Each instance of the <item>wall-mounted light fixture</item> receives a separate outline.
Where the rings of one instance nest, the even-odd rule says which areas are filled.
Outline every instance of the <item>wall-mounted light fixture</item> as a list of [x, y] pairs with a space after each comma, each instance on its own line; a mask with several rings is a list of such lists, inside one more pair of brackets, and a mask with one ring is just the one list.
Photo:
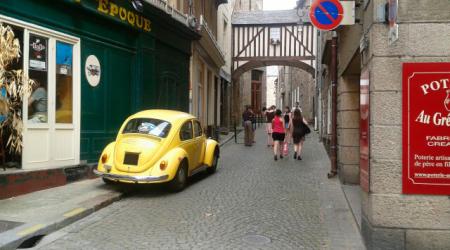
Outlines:
[[144, 6], [142, 0], [130, 0], [131, 3], [134, 9], [139, 12], [143, 12], [144, 8]]

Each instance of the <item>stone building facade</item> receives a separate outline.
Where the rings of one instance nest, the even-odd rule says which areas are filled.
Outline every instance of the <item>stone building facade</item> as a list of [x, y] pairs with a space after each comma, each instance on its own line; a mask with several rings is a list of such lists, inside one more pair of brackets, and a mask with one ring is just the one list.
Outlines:
[[[241, 114], [244, 110], [246, 105], [251, 105], [255, 113], [260, 113], [263, 107], [267, 105], [266, 97], [267, 98], [266, 91], [267, 93], [266, 74], [266, 68], [260, 68], [252, 70], [248, 71], [242, 74], [239, 79], [239, 87], [238, 85], [240, 96], [239, 94], [239, 99], [234, 101], [239, 102], [238, 109], [240, 110], [236, 110], [236, 114]], [[263, 0], [234, 0], [234, 12], [251, 11], [259, 11], [263, 10]]]
[[279, 66], [279, 73], [278, 82], [276, 88], [276, 104], [277, 108], [284, 109], [284, 107], [288, 106], [292, 109], [296, 104], [298, 102], [304, 116], [310, 123], [314, 123], [315, 81], [311, 74], [301, 69], [287, 66]]
[[[337, 123], [339, 176], [342, 182], [361, 185], [361, 231], [368, 249], [450, 249], [450, 201], [447, 196], [417, 195], [404, 195], [402, 189], [402, 100], [404, 93], [402, 87], [402, 64], [406, 62], [450, 62], [450, 1], [398, 0], [397, 22], [398, 26], [398, 40], [389, 43], [389, 24], [384, 20], [386, 0], [373, 0], [371, 1], [356, 1], [356, 11], [357, 25], [339, 27], [336, 31], [338, 39], [338, 97], [337, 102], [338, 116]], [[331, 42], [332, 32], [320, 32], [319, 58], [318, 85], [317, 97], [321, 102], [317, 109], [321, 137], [327, 146], [330, 138], [330, 74]], [[367, 74], [369, 83], [370, 117], [369, 170], [366, 182], [360, 182], [362, 173], [360, 169], [360, 81]]]
[[220, 126], [221, 132], [227, 133], [231, 125], [231, 98], [232, 94], [231, 83], [231, 66], [232, 62], [231, 53], [231, 37], [232, 33], [231, 26], [231, 22], [235, 0], [228, 0], [228, 3], [220, 5], [218, 9], [217, 34], [217, 38], [219, 45], [222, 49], [224, 56], [225, 61], [225, 65], [220, 69], [220, 90], [219, 107]]

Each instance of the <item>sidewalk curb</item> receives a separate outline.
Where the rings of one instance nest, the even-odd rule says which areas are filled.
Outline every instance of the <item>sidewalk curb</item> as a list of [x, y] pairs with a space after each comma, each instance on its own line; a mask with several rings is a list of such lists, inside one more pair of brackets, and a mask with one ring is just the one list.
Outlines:
[[[16, 249], [24, 242], [34, 237], [44, 236], [48, 235], [69, 225], [119, 200], [125, 195], [124, 193], [112, 191], [112, 192], [95, 197], [88, 201], [84, 202], [78, 207], [68, 211], [63, 211], [59, 216], [54, 218], [53, 220], [42, 222], [27, 223], [18, 227], [0, 234], [0, 250]], [[98, 199], [98, 201], [93, 201], [94, 199]]]
[[222, 147], [223, 146], [234, 138], [234, 133], [233, 136], [231, 136], [224, 141], [219, 143], [219, 146]]
[[[27, 223], [18, 227], [2, 233], [0, 233], [0, 250], [8, 250], [16, 249], [24, 242], [35, 237], [44, 236], [48, 235], [84, 218], [101, 209], [106, 207], [119, 200], [125, 195], [125, 193], [112, 191], [110, 193], [97, 196], [87, 201], [81, 203], [80, 206], [68, 211], [61, 211], [60, 216], [56, 217], [52, 220], [32, 223]], [[235, 138], [234, 132], [233, 135], [228, 137], [225, 141], [219, 143], [220, 146], [223, 146]]]
[[[220, 148], [221, 147], [228, 143], [230, 141], [234, 139], [235, 135], [234, 131], [233, 133], [229, 133], [234, 135], [230, 136], [229, 135], [229, 139], [228, 137], [225, 141], [219, 143]], [[241, 131], [239, 129], [236, 134], [236, 136], [240, 134]]]

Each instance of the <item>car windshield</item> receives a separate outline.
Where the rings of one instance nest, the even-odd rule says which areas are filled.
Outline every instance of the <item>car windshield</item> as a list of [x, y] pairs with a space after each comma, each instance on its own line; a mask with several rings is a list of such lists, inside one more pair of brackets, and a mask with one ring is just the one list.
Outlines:
[[123, 131], [123, 134], [132, 133], [136, 133], [150, 135], [162, 138], [166, 138], [169, 133], [171, 128], [171, 124], [169, 122], [157, 119], [149, 118], [137, 118], [130, 120], [125, 127]]

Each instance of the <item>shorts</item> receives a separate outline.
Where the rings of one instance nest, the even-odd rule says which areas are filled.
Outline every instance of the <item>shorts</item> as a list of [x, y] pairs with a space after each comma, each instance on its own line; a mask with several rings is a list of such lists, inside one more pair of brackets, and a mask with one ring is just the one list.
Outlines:
[[273, 140], [276, 141], [284, 141], [285, 139], [285, 133], [281, 133], [273, 132], [272, 135]]

